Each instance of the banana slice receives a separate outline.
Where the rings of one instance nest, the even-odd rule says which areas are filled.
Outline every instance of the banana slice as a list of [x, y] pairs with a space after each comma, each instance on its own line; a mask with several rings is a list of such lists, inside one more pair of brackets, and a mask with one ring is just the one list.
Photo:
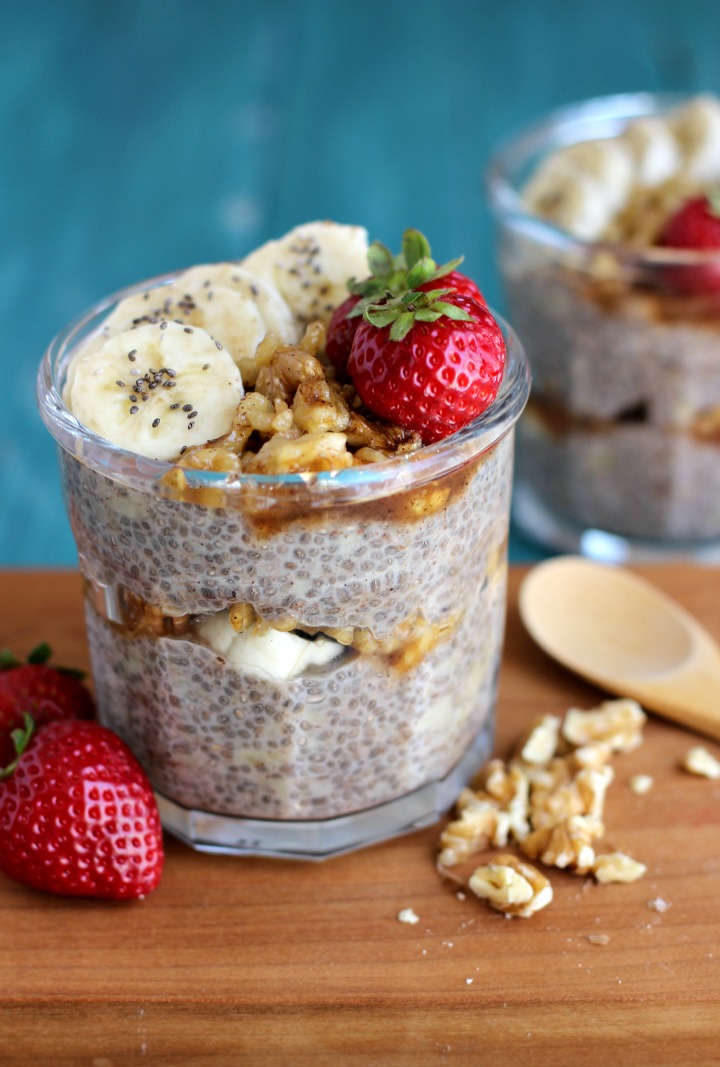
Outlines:
[[100, 349], [81, 352], [74, 366], [69, 392], [69, 408], [80, 422], [109, 441], [136, 454], [159, 460], [174, 460], [186, 446], [202, 444], [228, 432], [238, 404], [244, 393], [240, 371], [226, 350], [203, 329], [164, 320], [158, 323], [145, 324], [110, 337]]
[[689, 103], [675, 112], [671, 118], [671, 125], [680, 146], [684, 173], [692, 180], [698, 183], [713, 182], [720, 180], [720, 101], [712, 96], [704, 95], [695, 98]]
[[658, 116], [649, 116], [632, 121], [622, 135], [622, 139], [629, 149], [633, 159], [636, 180], [639, 185], [646, 187], [655, 187], [675, 176], [681, 168], [681, 155], [678, 142], [668, 122]]
[[187, 270], [178, 280], [177, 285], [191, 295], [195, 308], [195, 313], [208, 333], [221, 342], [239, 365], [244, 383], [253, 385], [261, 365], [256, 358], [256, 350], [267, 334], [272, 332], [282, 343], [293, 344], [300, 340], [302, 330], [287, 303], [273, 284], [236, 263], [221, 263], [200, 266]]
[[627, 145], [617, 138], [607, 138], [579, 142], [562, 150], [565, 166], [583, 175], [596, 179], [603, 187], [605, 197], [615, 212], [626, 204], [632, 186], [634, 169], [632, 155]]
[[255, 625], [240, 633], [235, 631], [229, 621], [228, 612], [224, 611], [202, 620], [197, 627], [198, 636], [206, 644], [251, 677], [278, 679], [288, 679], [296, 677], [312, 666], [323, 666], [342, 654], [345, 650], [343, 646], [329, 637], [318, 636], [312, 640], [291, 632], [283, 632], [272, 629], [258, 632]]
[[367, 232], [364, 228], [325, 221], [309, 223], [295, 228], [283, 237], [266, 243], [242, 261], [244, 267], [275, 285], [301, 323], [317, 320], [328, 323], [334, 310], [348, 296], [347, 283], [351, 277], [363, 278], [368, 275], [368, 243]]
[[523, 198], [529, 209], [542, 218], [556, 225], [578, 239], [588, 241], [598, 240], [610, 223], [615, 213], [611, 202], [602, 183], [595, 178], [575, 172], [564, 173], [560, 170], [552, 174], [549, 169], [543, 174], [538, 173], [525, 190]]
[[523, 200], [533, 212], [563, 228], [574, 236], [584, 240], [596, 240], [603, 234], [618, 211], [627, 203], [633, 183], [633, 159], [628, 147], [616, 139], [599, 139], [581, 142], [561, 148], [543, 161], [523, 190]]
[[104, 322], [101, 334], [106, 337], [146, 324], [159, 322], [163, 319], [200, 327], [223, 344], [240, 368], [244, 383], [253, 385], [259, 369], [255, 352], [267, 334], [272, 333], [284, 344], [295, 344], [302, 333], [288, 305], [275, 286], [235, 263], [225, 262], [194, 267], [180, 275], [176, 281], [134, 295], [121, 302]]

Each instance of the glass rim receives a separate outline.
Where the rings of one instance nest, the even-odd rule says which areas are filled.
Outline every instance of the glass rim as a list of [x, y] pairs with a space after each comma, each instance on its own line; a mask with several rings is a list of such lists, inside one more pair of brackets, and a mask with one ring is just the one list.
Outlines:
[[652, 246], [645, 248], [629, 248], [617, 242], [582, 240], [529, 212], [523, 203], [517, 183], [511, 176], [545, 148], [558, 148], [583, 140], [591, 140], [617, 132], [623, 122], [632, 119], [660, 115], [703, 94], [686, 92], [640, 92], [600, 96], [556, 108], [499, 141], [491, 151], [483, 177], [483, 183], [490, 207], [497, 219], [536, 241], [567, 254], [607, 253], [628, 268], [679, 266], [699, 266], [720, 263], [720, 251], [680, 249]]
[[333, 504], [345, 499], [373, 499], [418, 486], [453, 471], [485, 453], [512, 429], [525, 407], [530, 392], [530, 370], [523, 346], [512, 327], [490, 308], [501, 329], [508, 349], [501, 387], [494, 402], [473, 421], [449, 437], [411, 453], [370, 464], [333, 471], [285, 474], [231, 474], [180, 467], [176, 461], [151, 460], [111, 443], [80, 423], [61, 399], [65, 375], [74, 350], [95, 335], [107, 315], [122, 299], [173, 282], [183, 273], [179, 271], [155, 277], [120, 290], [93, 305], [70, 322], [52, 339], [41, 361], [36, 380], [36, 399], [42, 420], [61, 449], [104, 476], [132, 488], [155, 492], [172, 469], [181, 469], [189, 489], [220, 489], [230, 499], [249, 490], [266, 491], [280, 503], [302, 496], [303, 503]]

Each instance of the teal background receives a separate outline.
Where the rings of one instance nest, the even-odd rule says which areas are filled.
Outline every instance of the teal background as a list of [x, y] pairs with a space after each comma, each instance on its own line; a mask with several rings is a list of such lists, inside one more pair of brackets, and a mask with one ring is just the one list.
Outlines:
[[[480, 179], [489, 151], [499, 138], [556, 106], [604, 93], [647, 90], [720, 90], [720, 4], [715, 0], [504, 0], [445, 3], [364, 0], [116, 0], [0, 0], [0, 356], [2, 371], [0, 565], [73, 565], [76, 557], [62, 502], [53, 443], [35, 411], [34, 382], [37, 364], [50, 339], [69, 319], [109, 292], [146, 277], [205, 261], [235, 258], [297, 224], [321, 217], [364, 224], [372, 235], [397, 248], [402, 230], [410, 224], [425, 231], [439, 260], [464, 252], [467, 267], [493, 304], [503, 307], [493, 263], [491, 226]], [[537, 558], [537, 553], [515, 536], [510, 549], [515, 560]]]

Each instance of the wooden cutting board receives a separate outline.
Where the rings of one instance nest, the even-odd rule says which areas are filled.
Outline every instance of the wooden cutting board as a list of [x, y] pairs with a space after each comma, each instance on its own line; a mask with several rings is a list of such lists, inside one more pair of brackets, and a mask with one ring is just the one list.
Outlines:
[[[635, 884], [601, 886], [565, 872], [552, 872], [555, 900], [532, 920], [506, 920], [470, 895], [464, 901], [434, 873], [435, 828], [322, 864], [204, 856], [168, 839], [166, 869], [160, 889], [144, 902], [117, 904], [47, 897], [0, 877], [0, 1064], [19, 1065], [233, 1064], [271, 1065], [350, 1064], [458, 1064], [604, 1067], [720, 1063], [720, 783], [689, 776], [677, 764], [696, 737], [653, 718], [640, 749], [615, 759], [616, 779], [606, 804], [607, 841], [647, 863], [647, 875]], [[73, 573], [0, 572], [1, 642], [23, 654], [42, 639], [51, 640], [59, 662], [87, 666], [79, 578]], [[546, 659], [523, 632], [515, 607], [522, 569], [511, 571], [507, 641], [501, 683], [496, 752], [505, 757], [529, 720], [540, 713], [592, 706], [599, 694]], [[643, 573], [690, 608], [720, 638], [720, 570], [680, 565], [644, 569]], [[655, 788], [643, 797], [633, 794], [627, 779], [640, 772], [654, 776]], [[415, 926], [398, 922], [397, 914], [411, 907], [421, 919]], [[648, 904], [660, 900], [669, 906], [661, 912]], [[603, 945], [588, 940], [599, 933], [608, 939]]]

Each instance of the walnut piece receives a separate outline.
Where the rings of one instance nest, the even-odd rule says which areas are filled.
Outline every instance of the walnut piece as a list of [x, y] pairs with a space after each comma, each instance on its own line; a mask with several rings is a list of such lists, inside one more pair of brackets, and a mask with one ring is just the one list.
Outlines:
[[596, 858], [593, 842], [604, 834], [604, 824], [594, 815], [571, 815], [552, 825], [533, 831], [522, 841], [520, 846], [523, 852], [532, 859], [537, 859], [549, 866], [573, 869], [579, 873], [585, 873], [592, 869]]
[[599, 707], [588, 711], [573, 708], [569, 709], [564, 719], [562, 731], [564, 738], [576, 747], [599, 741], [608, 744], [613, 752], [627, 752], [639, 746], [642, 741], [642, 731], [647, 717], [638, 703], [634, 700], [626, 698], [603, 702]]
[[548, 905], [553, 897], [552, 887], [548, 879], [535, 868], [510, 854], [500, 854], [492, 862], [478, 867], [469, 878], [469, 887], [477, 896], [485, 900], [494, 908], [509, 916], [529, 917]]
[[534, 723], [525, 741], [521, 745], [518, 755], [523, 762], [536, 765], [548, 763], [556, 754], [560, 732], [561, 720], [559, 716], [551, 715], [546, 715]]
[[694, 746], [686, 752], [681, 764], [682, 768], [692, 774], [715, 780], [720, 779], [720, 763], [704, 746]]
[[647, 867], [623, 852], [614, 852], [597, 855], [592, 866], [593, 873], [597, 881], [601, 883], [629, 883], [638, 880], [646, 871]]

